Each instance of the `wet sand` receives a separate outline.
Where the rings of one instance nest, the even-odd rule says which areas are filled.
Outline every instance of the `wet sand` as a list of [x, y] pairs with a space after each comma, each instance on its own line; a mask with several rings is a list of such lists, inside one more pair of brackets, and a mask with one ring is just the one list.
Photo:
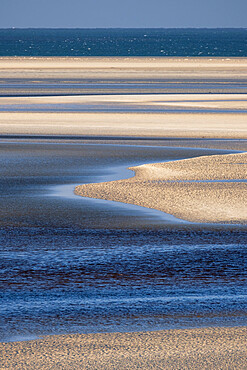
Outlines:
[[209, 328], [132, 333], [120, 333], [73, 335], [49, 336], [33, 341], [0, 344], [0, 361], [1, 369], [73, 369], [135, 369], [139, 368], [146, 369], [213, 369], [245, 369], [247, 365], [247, 327], [236, 327], [234, 328]]
[[143, 165], [130, 168], [135, 171], [135, 176], [129, 179], [102, 183], [81, 185], [76, 187], [75, 193], [82, 196], [116, 201], [133, 204], [162, 211], [173, 215], [179, 218], [193, 222], [220, 223], [247, 223], [247, 183], [240, 180], [246, 180], [247, 166], [247, 153], [236, 154], [216, 156], [206, 156], [198, 158], [182, 160], [169, 163], [160, 163]]
[[[39, 340], [1, 344], [1, 369], [78, 368], [159, 368], [184, 369], [203, 368], [207, 369], [228, 368], [246, 368], [246, 328], [208, 329], [178, 330], [141, 333], [52, 336]], [[223, 96], [216, 95], [208, 96], [186, 94], [162, 97], [147, 96], [119, 97], [96, 97], [61, 98], [46, 97], [42, 101], [31, 98], [32, 89], [26, 91], [30, 97], [23, 100], [16, 98], [1, 98], [0, 104], [20, 104], [51, 103], [102, 104], [113, 103], [181, 107], [197, 107], [203, 111], [196, 113], [149, 114], [141, 113], [68, 113], [0, 112], [0, 134], [86, 135], [90, 136], [163, 137], [247, 139], [246, 114], [237, 111], [246, 108], [246, 96], [242, 94]], [[136, 176], [131, 179], [114, 182], [79, 186], [76, 190], [79, 195], [136, 204], [161, 210], [187, 220], [198, 222], [246, 223], [246, 183], [236, 182], [192, 183], [183, 181], [212, 179], [216, 180], [241, 179], [246, 173], [246, 154], [234, 156], [208, 157], [164, 164], [147, 165], [135, 167]], [[90, 80], [112, 79], [137, 81], [156, 80], [200, 82], [217, 81], [225, 83], [230, 80], [240, 83], [247, 78], [247, 58], [63, 58], [0, 58], [0, 76], [3, 81], [38, 81], [79, 79]], [[237, 112], [233, 113], [203, 113], [204, 108], [226, 109], [230, 108]], [[93, 93], [100, 94], [100, 88]], [[11, 94], [19, 92], [12, 89]], [[203, 91], [197, 89], [196, 94]]]

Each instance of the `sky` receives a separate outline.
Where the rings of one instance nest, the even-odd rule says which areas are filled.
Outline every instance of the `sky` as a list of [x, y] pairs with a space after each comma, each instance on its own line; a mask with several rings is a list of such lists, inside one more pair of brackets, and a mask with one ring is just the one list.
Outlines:
[[229, 28], [234, 27], [247, 28], [247, 0], [0, 0], [0, 28], [9, 28], [13, 27], [20, 28], [126, 28], [185, 28], [189, 27], [214, 28]]

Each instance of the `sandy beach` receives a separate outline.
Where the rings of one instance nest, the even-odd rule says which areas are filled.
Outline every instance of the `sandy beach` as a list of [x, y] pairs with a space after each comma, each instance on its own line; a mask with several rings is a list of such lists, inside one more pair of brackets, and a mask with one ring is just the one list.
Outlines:
[[74, 335], [49, 336], [36, 340], [23, 342], [0, 344], [0, 363], [1, 369], [94, 369], [135, 369], [139, 368], [146, 369], [241, 369], [247, 368], [247, 329], [243, 327], [236, 328], [208, 328], [151, 332]]
[[[129, 138], [171, 139], [179, 138], [200, 140], [192, 142], [194, 147], [201, 145], [207, 148], [242, 150], [246, 147], [247, 131], [247, 95], [238, 87], [231, 87], [232, 82], [238, 84], [247, 79], [247, 58], [0, 58], [0, 77], [5, 87], [0, 93], [0, 134], [5, 138], [11, 135], [58, 135], [84, 136], [93, 140], [97, 137], [110, 139]], [[210, 328], [134, 333], [84, 334], [49, 336], [31, 341], [0, 343], [0, 369], [128, 369], [132, 368], [183, 369], [247, 369], [246, 336], [246, 327], [224, 328]], [[129, 179], [76, 186], [75, 194], [85, 197], [111, 200], [159, 210], [181, 219], [196, 223], [247, 224], [247, 152], [241, 153], [209, 156], [155, 163], [131, 167], [134, 176]], [[150, 87], [129, 92], [128, 87], [121, 88], [113, 95], [114, 82], [143, 83], [163, 80], [174, 85], [172, 94], [167, 87], [155, 94]], [[88, 83], [97, 82], [98, 86], [91, 90], [80, 90], [77, 96], [70, 95], [70, 90], [61, 93], [57, 85], [78, 80]], [[85, 112], [59, 111], [59, 106], [85, 107]], [[127, 107], [145, 110], [159, 108], [163, 112], [124, 112]], [[96, 105], [99, 110], [105, 107], [118, 107], [122, 112], [93, 112]], [[102, 82], [112, 84], [104, 95], [100, 86]], [[216, 81], [220, 87], [214, 90], [207, 85]], [[46, 86], [53, 81], [58, 84], [50, 91]], [[197, 90], [192, 86], [198, 82], [206, 85]], [[203, 139], [220, 139], [210, 143]], [[231, 139], [240, 140], [232, 145]], [[179, 90], [179, 84], [183, 84], [183, 91]], [[55, 105], [57, 111], [51, 111]]]

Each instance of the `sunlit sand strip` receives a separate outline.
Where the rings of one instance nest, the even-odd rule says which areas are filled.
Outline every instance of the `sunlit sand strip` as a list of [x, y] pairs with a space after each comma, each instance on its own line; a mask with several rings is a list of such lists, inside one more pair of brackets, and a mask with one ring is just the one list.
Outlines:
[[207, 108], [221, 109], [234, 110], [243, 109], [247, 110], [247, 94], [186, 94], [144, 94], [146, 95], [138, 94], [134, 95], [100, 95], [64, 96], [59, 96], [39, 97], [35, 96], [25, 97], [0, 97], [0, 110], [2, 105], [7, 106], [11, 105], [38, 104], [43, 104], [47, 105], [52, 104], [78, 104], [82, 105], [97, 104], [121, 104], [124, 108], [124, 105], [139, 106], [143, 106], [156, 107], [157, 105], [163, 107], [177, 107], [206, 109]]
[[[132, 178], [123, 180], [102, 183], [81, 185], [75, 188], [75, 194], [86, 197], [110, 200], [138, 205], [144, 207], [156, 209], [173, 215], [178, 218], [193, 222], [218, 223], [228, 223], [247, 224], [247, 183], [240, 180], [246, 179], [247, 169], [247, 153], [239, 154], [208, 156], [166, 163], [148, 164], [130, 168], [137, 174]], [[230, 182], [226, 182], [231, 179], [240, 181]], [[215, 182], [209, 182], [214, 179]], [[210, 181], [205, 183], [204, 180]]]
[[23, 342], [0, 344], [0, 363], [1, 369], [126, 369], [213, 369], [247, 369], [247, 327], [235, 327], [233, 328], [207, 328], [180, 330], [172, 330], [152, 332], [128, 333], [116, 333], [77, 335], [48, 336], [38, 340]]
[[186, 58], [132, 57], [128, 58], [124, 57], [111, 57], [107, 58], [101, 57], [80, 57], [76, 58], [70, 57], [63, 58], [55, 57], [1, 57], [0, 62], [1, 78], [60, 78], [64, 79], [69, 78], [118, 78], [137, 79], [144, 78], [160, 79], [162, 78], [167, 79], [171, 78], [182, 79], [193, 78], [238, 79], [245, 78], [247, 74], [247, 58]]
[[247, 139], [247, 114], [206, 114], [200, 113], [172, 114], [114, 113], [43, 113], [23, 112], [21, 113], [0, 113], [0, 134], [15, 134], [76, 135], [108, 136], [163, 137], [230, 138], [234, 138]]

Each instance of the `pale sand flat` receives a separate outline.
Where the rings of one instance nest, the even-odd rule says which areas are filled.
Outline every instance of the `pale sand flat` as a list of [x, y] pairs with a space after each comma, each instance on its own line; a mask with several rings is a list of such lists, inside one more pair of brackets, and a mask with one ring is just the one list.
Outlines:
[[21, 105], [26, 104], [30, 105], [37, 104], [78, 104], [82, 105], [95, 104], [121, 104], [124, 108], [124, 105], [133, 106], [147, 106], [154, 107], [158, 106], [162, 107], [183, 108], [214, 109], [221, 109], [234, 110], [243, 109], [247, 111], [247, 94], [186, 94], [132, 94], [130, 95], [92, 95], [70, 96], [53, 96], [45, 97], [47, 96], [15, 97], [0, 97], [0, 110], [2, 105], [6, 106], [13, 105]]
[[130, 114], [122, 113], [42, 113], [24, 112], [18, 113], [0, 113], [0, 134], [41, 134], [50, 135], [57, 134], [71, 135], [114, 136], [157, 137], [181, 137], [232, 138], [247, 139], [247, 114], [205, 114], [201, 113], [171, 114], [154, 114], [132, 113]]
[[99, 78], [117, 78], [138, 79], [142, 78], [161, 79], [175, 79], [201, 78], [208, 79], [239, 79], [246, 78], [247, 74], [247, 58], [184, 58], [144, 57], [134, 58], [117, 57], [101, 58], [88, 57], [75, 58], [71, 57], [57, 58], [50, 57], [46, 58], [42, 57], [2, 57], [0, 60], [0, 70], [1, 78]]
[[[50, 135], [57, 134], [118, 136], [185, 137], [194, 137], [247, 138], [247, 114], [204, 114], [200, 113], [192, 114], [158, 114], [72, 113], [23, 113], [0, 113], [0, 134], [45, 134]], [[207, 85], [208, 79], [215, 79], [223, 83], [232, 79], [241, 83], [242, 79], [247, 78], [247, 58], [9, 58], [0, 58], [0, 77], [21, 79], [32, 78], [35, 83], [36, 79], [56, 78], [67, 79], [71, 78], [94, 79], [126, 79], [136, 81], [140, 78], [143, 82], [149, 79], [179, 81], [187, 79], [195, 82], [199, 79]], [[126, 102], [126, 104], [137, 104], [166, 105], [174, 107], [221, 108], [246, 109], [246, 95], [239, 94], [235, 96], [231, 94], [221, 99], [219, 94], [212, 96], [197, 96], [200, 101], [196, 102], [196, 95], [192, 97], [183, 95], [168, 96], [157, 96], [158, 101], [152, 95], [145, 98], [144, 96], [100, 97], [101, 102]], [[80, 97], [78, 102], [98, 102], [99, 98], [91, 97]], [[53, 97], [48, 99], [44, 98], [43, 102], [55, 102], [59, 99]], [[76, 101], [71, 98], [61, 97], [61, 102]], [[33, 102], [42, 100], [28, 100]], [[222, 101], [227, 98], [227, 102]]]
[[76, 187], [75, 194], [86, 197], [110, 200], [156, 209], [173, 215], [178, 218], [194, 222], [217, 223], [236, 223], [247, 224], [247, 182], [188, 182], [192, 180], [237, 180], [246, 179], [247, 169], [247, 153], [239, 154], [208, 156], [165, 163], [148, 164], [130, 168], [135, 171], [135, 176], [129, 179], [102, 183], [81, 185]]
[[0, 344], [0, 363], [1, 369], [127, 369], [204, 369], [212, 370], [221, 369], [247, 369], [247, 327], [235, 327], [233, 328], [207, 328], [180, 330], [171, 330], [152, 332], [128, 333], [118, 333], [75, 335], [48, 336], [38, 340]]

